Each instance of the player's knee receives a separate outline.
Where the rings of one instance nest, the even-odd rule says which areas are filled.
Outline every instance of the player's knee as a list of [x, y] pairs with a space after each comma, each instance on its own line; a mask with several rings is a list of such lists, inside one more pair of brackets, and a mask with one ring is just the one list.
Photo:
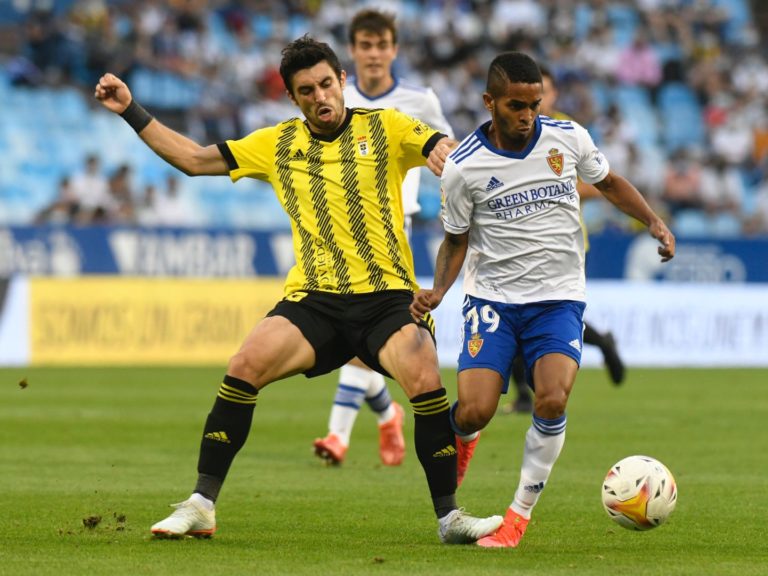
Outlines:
[[261, 366], [258, 359], [252, 358], [241, 352], [239, 352], [230, 358], [227, 369], [227, 374], [252, 384], [257, 390], [268, 383], [265, 378], [266, 370], [266, 366]]
[[421, 369], [414, 373], [401, 384], [411, 398], [426, 393], [442, 388], [439, 373], [436, 368], [432, 368], [424, 365]]
[[469, 433], [481, 430], [489, 423], [494, 414], [495, 410], [483, 404], [473, 403], [465, 404], [459, 403], [454, 417], [457, 425], [460, 429]]
[[559, 389], [540, 393], [537, 391], [535, 398], [535, 413], [539, 416], [545, 418], [556, 418], [560, 416], [565, 412], [568, 398], [567, 392]]

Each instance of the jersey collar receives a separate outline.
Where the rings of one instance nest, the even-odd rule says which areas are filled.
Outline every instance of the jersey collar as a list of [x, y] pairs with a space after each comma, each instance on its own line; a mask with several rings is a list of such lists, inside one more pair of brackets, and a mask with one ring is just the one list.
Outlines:
[[310, 133], [312, 137], [320, 141], [331, 142], [340, 136], [349, 125], [351, 121], [353, 113], [353, 110], [349, 108], [345, 108], [346, 111], [345, 120], [334, 133], [328, 134], [319, 134], [312, 131], [309, 127], [308, 122], [304, 121], [305, 126]]
[[364, 92], [361, 88], [358, 83], [358, 78], [355, 76], [353, 80], [354, 81], [354, 85], [359, 94], [369, 101], [373, 102], [387, 96], [393, 92], [397, 88], [399, 84], [399, 79], [393, 75], [393, 84], [388, 90], [381, 94], [377, 96], [370, 96]]
[[493, 145], [488, 138], [488, 131], [491, 124], [490, 120], [486, 122], [476, 129], [475, 133], [478, 138], [483, 144], [487, 148], [496, 154], [507, 157], [517, 159], [523, 159], [531, 152], [536, 145], [541, 135], [541, 125], [539, 117], [537, 115], [534, 125], [534, 132], [527, 146], [522, 151], [518, 152], [500, 149]]

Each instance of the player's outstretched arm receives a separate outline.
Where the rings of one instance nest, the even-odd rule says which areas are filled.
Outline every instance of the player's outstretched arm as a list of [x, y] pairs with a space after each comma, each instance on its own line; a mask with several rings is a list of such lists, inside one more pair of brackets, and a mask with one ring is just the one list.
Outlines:
[[640, 193], [628, 180], [617, 174], [611, 172], [600, 182], [596, 183], [595, 187], [611, 202], [623, 212], [645, 224], [648, 228], [651, 236], [657, 239], [661, 245], [658, 249], [658, 253], [662, 258], [662, 262], [666, 262], [673, 258], [675, 253], [675, 237], [660, 217], [654, 212]]
[[188, 175], [225, 175], [229, 173], [227, 164], [217, 147], [213, 145], [204, 147], [179, 133], [172, 130], [153, 118], [133, 99], [127, 84], [109, 72], [100, 78], [95, 88], [94, 95], [106, 109], [122, 116], [137, 132], [142, 140], [159, 156], [170, 164]]
[[420, 317], [439, 306], [444, 296], [453, 284], [460, 273], [467, 251], [469, 232], [458, 235], [451, 234], [446, 232], [445, 237], [439, 249], [436, 262], [433, 289], [421, 289], [414, 295], [414, 299], [410, 307], [411, 312], [415, 317]]

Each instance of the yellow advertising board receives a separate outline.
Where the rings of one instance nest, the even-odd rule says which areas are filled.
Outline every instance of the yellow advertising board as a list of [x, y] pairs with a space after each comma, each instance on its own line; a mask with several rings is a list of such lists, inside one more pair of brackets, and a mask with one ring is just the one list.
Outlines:
[[225, 364], [235, 352], [252, 327], [283, 297], [283, 279], [235, 280], [126, 278], [113, 276], [66, 279], [35, 278], [30, 280], [30, 360], [33, 365], [105, 365], [110, 364], [183, 365]]

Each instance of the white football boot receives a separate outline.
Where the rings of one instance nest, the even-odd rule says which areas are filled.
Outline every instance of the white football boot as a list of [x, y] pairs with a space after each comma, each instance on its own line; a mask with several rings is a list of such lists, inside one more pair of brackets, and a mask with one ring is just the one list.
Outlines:
[[210, 538], [216, 530], [215, 509], [210, 501], [198, 494], [194, 494], [184, 501], [171, 506], [176, 509], [171, 515], [151, 527], [152, 534], [161, 538], [179, 538], [187, 535], [200, 538]]

